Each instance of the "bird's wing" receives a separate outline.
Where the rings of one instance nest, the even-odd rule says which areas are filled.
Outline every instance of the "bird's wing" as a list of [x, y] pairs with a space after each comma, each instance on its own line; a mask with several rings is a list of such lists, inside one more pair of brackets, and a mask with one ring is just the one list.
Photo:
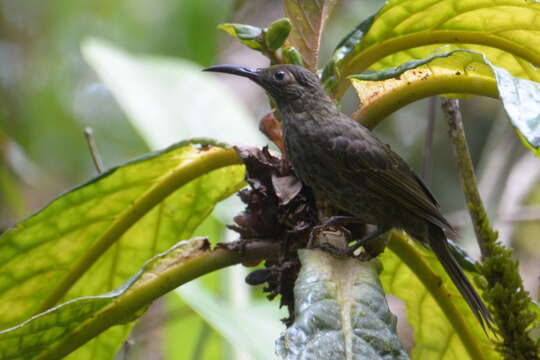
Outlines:
[[[455, 232], [440, 212], [438, 203], [427, 187], [398, 154], [391, 150], [389, 146], [383, 144], [370, 134], [360, 133], [361, 136], [339, 136], [334, 138], [332, 146], [334, 151], [340, 152], [340, 158], [346, 161], [346, 168], [351, 177], [362, 175], [366, 179], [365, 186], [371, 191], [384, 199], [408, 210], [414, 214], [452, 233]], [[370, 132], [366, 128], [360, 131]]]

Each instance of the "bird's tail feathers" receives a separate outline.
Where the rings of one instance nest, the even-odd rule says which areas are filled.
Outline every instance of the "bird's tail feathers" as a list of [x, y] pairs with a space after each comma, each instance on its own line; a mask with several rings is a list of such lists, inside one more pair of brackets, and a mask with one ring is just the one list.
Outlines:
[[451, 253], [444, 233], [437, 225], [430, 225], [429, 230], [429, 243], [430, 247], [436, 255], [438, 259], [453, 282], [481, 324], [487, 334], [486, 328], [495, 335], [494, 321], [489, 311], [480, 297], [468, 279]]

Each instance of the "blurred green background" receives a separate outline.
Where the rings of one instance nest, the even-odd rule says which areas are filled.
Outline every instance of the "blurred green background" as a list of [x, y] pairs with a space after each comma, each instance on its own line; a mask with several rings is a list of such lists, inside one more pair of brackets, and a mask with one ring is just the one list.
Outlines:
[[[92, 127], [99, 151], [107, 168], [151, 150], [143, 135], [137, 131], [110, 92], [81, 56], [81, 42], [88, 37], [97, 37], [133, 54], [152, 54], [188, 60], [201, 67], [219, 63], [237, 63], [252, 66], [265, 66], [267, 60], [215, 29], [220, 22], [236, 22], [265, 26], [283, 15], [282, 0], [160, 0], [76, 1], [0, 0], [0, 230], [10, 226], [38, 209], [54, 196], [96, 174], [83, 134], [85, 126]], [[540, 161], [521, 146], [497, 100], [475, 98], [463, 100], [463, 111], [468, 139], [476, 166], [482, 195], [504, 243], [513, 246], [520, 261], [527, 289], [538, 297], [540, 214]], [[230, 346], [223, 336], [224, 330], [195, 312], [192, 308], [176, 298], [162, 300], [148, 312], [118, 355], [119, 359], [249, 358]], [[432, 187], [449, 219], [462, 230], [464, 245], [476, 254], [470, 222], [464, 209], [464, 201], [447, 137], [447, 126], [437, 110], [435, 137]], [[424, 138], [430, 103], [426, 100], [407, 107], [383, 122], [376, 132], [420, 171], [423, 158]], [[384, 4], [378, 0], [340, 0], [324, 35], [320, 63], [324, 65], [338, 41], [363, 19]], [[210, 276], [204, 282], [207, 290], [222, 302], [219, 306], [234, 308], [263, 304], [260, 289], [248, 289], [242, 282], [244, 270], [236, 269], [229, 272]], [[270, 109], [264, 94], [255, 85], [233, 77], [219, 77], [233, 96], [237, 97], [253, 119], [253, 124]], [[222, 239], [224, 218], [209, 220], [199, 232]], [[351, 90], [343, 102], [343, 110], [351, 114], [359, 104]], [[229, 324], [232, 330], [242, 324]], [[270, 307], [278, 308], [275, 300]], [[154, 126], [161, 126], [157, 118]]]

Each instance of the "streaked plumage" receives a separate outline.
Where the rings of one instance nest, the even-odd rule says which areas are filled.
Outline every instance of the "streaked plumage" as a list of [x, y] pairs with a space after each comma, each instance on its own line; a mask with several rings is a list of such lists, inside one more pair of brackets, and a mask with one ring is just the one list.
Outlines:
[[493, 320], [484, 304], [450, 252], [445, 234], [455, 234], [451, 226], [440, 212], [439, 205], [433, 195], [421, 180], [400, 156], [380, 141], [367, 129], [337, 109], [335, 104], [322, 87], [317, 76], [304, 68], [292, 65], [279, 65], [257, 70], [227, 65], [211, 67], [205, 70], [230, 73], [250, 78], [264, 88], [275, 99], [283, 124], [284, 140], [287, 154], [299, 178], [311, 187], [321, 197], [366, 223], [375, 224], [380, 229], [401, 228], [433, 251], [481, 324], [492, 328]]

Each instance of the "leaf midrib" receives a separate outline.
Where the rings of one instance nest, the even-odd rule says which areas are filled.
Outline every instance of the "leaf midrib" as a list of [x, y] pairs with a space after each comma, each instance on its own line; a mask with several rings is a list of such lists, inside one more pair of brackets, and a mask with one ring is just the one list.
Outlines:
[[207, 150], [202, 150], [199, 157], [183, 163], [175, 169], [169, 172], [161, 180], [146, 191], [112, 222], [108, 228], [73, 266], [70, 272], [63, 277], [40, 305], [37, 312], [43, 312], [58, 302], [93, 263], [133, 225], [156, 205], [177, 189], [194, 179], [213, 170], [228, 166], [242, 164], [234, 149], [211, 148]]

